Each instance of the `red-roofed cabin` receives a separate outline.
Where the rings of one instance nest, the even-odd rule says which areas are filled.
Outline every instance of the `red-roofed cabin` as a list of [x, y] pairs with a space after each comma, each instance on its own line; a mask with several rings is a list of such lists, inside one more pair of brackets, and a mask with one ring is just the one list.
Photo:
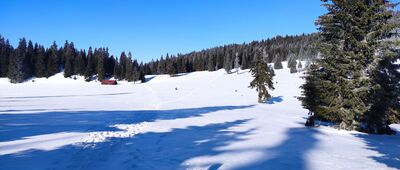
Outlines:
[[117, 85], [118, 84], [116, 80], [102, 80], [101, 83], [103, 85]]

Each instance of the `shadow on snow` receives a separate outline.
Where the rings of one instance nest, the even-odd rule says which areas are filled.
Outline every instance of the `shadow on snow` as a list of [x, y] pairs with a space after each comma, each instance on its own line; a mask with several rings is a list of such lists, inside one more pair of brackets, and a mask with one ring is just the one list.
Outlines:
[[21, 101], [19, 100], [3, 100], [6, 99], [32, 99], [49, 98], [56, 98], [73, 97], [81, 97], [98, 96], [111, 96], [120, 95], [124, 95], [133, 94], [130, 92], [125, 92], [121, 93], [112, 93], [100, 94], [96, 94], [78, 95], [64, 95], [42, 96], [30, 96], [12, 97], [0, 97], [0, 100], [4, 102], [10, 102]]
[[272, 97], [268, 100], [265, 102], [268, 104], [274, 104], [279, 103], [283, 101], [283, 96], [278, 96], [276, 97]]
[[[217, 148], [229, 145], [229, 144], [246, 140], [246, 136], [253, 134], [258, 129], [249, 129], [245, 131], [237, 132], [228, 129], [248, 123], [250, 119], [243, 119], [230, 122], [219, 123], [202, 126], [192, 126], [182, 129], [174, 129], [170, 132], [138, 134], [131, 138], [113, 138], [106, 142], [100, 143], [94, 145], [78, 146], [69, 145], [52, 151], [45, 151], [33, 150], [21, 153], [0, 156], [0, 168], [11, 169], [122, 169], [183, 169], [189, 165], [184, 165], [185, 161], [198, 157], [210, 157], [225, 154], [229, 154], [232, 150], [218, 150]], [[52, 112], [32, 114], [6, 114], [0, 115], [0, 141], [9, 141], [29, 136], [61, 132], [81, 132], [110, 130], [109, 125], [138, 123], [145, 121], [165, 120], [200, 116], [207, 113], [223, 110], [247, 109], [253, 105], [245, 106], [223, 106], [183, 109], [169, 110], [116, 111], [92, 111], [70, 112]], [[254, 148], [261, 151], [265, 156], [236, 168], [237, 169], [310, 169], [309, 163], [312, 159], [310, 152], [318, 143], [317, 135], [321, 134], [317, 129], [303, 127], [303, 122], [300, 127], [289, 128], [285, 132], [286, 138], [278, 145], [267, 148]], [[367, 149], [375, 151], [383, 155], [370, 158], [393, 168], [400, 168], [398, 151], [400, 147], [398, 144], [399, 136], [384, 136], [361, 134], [356, 134], [356, 137], [363, 139], [367, 145]], [[223, 166], [223, 162], [211, 162], [202, 165], [211, 169], [217, 169]], [[252, 149], [233, 150], [233, 152], [250, 151]], [[31, 124], [23, 124], [28, 122]]]
[[[218, 151], [214, 149], [245, 139], [239, 137], [248, 135], [256, 129], [252, 129], [242, 132], [237, 132], [229, 131], [229, 128], [241, 125], [247, 123], [250, 119], [243, 119], [230, 122], [211, 124], [204, 126], [191, 126], [184, 129], [175, 129], [171, 132], [139, 134], [131, 138], [118, 139], [114, 139], [107, 142], [97, 144], [91, 147], [67, 146], [56, 150], [48, 151], [43, 151], [35, 150], [25, 153], [0, 156], [0, 163], [2, 168], [9, 169], [104, 169], [184, 169], [185, 165], [182, 165], [184, 161], [194, 157], [207, 155], [211, 156], [223, 153], [223, 151]], [[210, 169], [217, 169], [223, 164], [217, 163], [210, 164]]]
[[369, 157], [379, 163], [385, 164], [386, 166], [397, 169], [400, 169], [400, 153], [399, 155], [400, 147], [400, 135], [381, 135], [361, 134], [355, 134], [355, 136], [361, 139], [365, 142], [367, 146], [366, 149], [372, 150], [377, 152], [382, 156], [375, 156]]
[[[191, 166], [183, 164], [189, 159], [199, 157], [210, 157], [224, 154], [245, 152], [249, 149], [235, 150], [219, 150], [217, 148], [229, 145], [229, 144], [246, 140], [246, 136], [253, 134], [258, 129], [250, 129], [238, 132], [229, 129], [248, 123], [251, 119], [243, 119], [234, 121], [221, 123], [211, 124], [203, 126], [192, 126], [182, 129], [174, 129], [169, 132], [139, 134], [131, 138], [114, 139], [88, 147], [74, 146], [66, 146], [56, 150], [48, 151], [43, 151], [35, 150], [19, 154], [13, 154], [0, 156], [0, 163], [3, 168], [20, 169], [38, 169], [42, 168], [71, 169], [184, 169]], [[318, 141], [315, 136], [319, 133], [316, 129], [301, 127], [288, 129], [285, 133], [287, 138], [275, 147], [260, 149], [264, 154], [266, 159], [262, 158], [254, 162], [249, 163], [235, 168], [238, 169], [289, 169], [293, 168], [300, 169], [308, 169], [307, 160], [312, 159], [306, 155], [313, 149]], [[223, 162], [214, 161], [210, 161], [200, 165], [209, 169], [217, 169], [223, 166]]]
[[169, 110], [147, 110], [125, 111], [79, 111], [75, 112], [69, 111], [62, 111], [48, 112], [29, 114], [0, 114], [0, 142], [20, 139], [24, 137], [38, 135], [55, 133], [60, 132], [84, 132], [99, 131], [112, 130], [114, 129], [107, 126], [118, 124], [131, 124], [143, 122], [151, 122], [157, 120], [164, 120], [184, 118], [200, 116], [203, 114], [224, 110], [232, 110], [249, 108], [254, 105], [246, 105], [244, 106], [221, 106], [197, 108], [193, 108]]
[[259, 160], [256, 162], [249, 165], [240, 167], [239, 169], [294, 169], [300, 170], [309, 169], [308, 163], [312, 158], [307, 154], [317, 145], [318, 141], [316, 137], [320, 132], [314, 128], [300, 127], [290, 128], [285, 132], [286, 139], [279, 144], [270, 148], [263, 149], [266, 156], [266, 160]]

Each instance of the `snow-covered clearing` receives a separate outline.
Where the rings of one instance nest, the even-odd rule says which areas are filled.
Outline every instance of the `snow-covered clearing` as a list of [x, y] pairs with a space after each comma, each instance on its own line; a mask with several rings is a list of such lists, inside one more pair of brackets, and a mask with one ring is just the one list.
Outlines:
[[[392, 136], [367, 135], [362, 133], [339, 131], [328, 127], [308, 128], [303, 126], [307, 113], [295, 97], [300, 95], [299, 87], [304, 81], [300, 79], [301, 73], [289, 74], [289, 69], [276, 70], [275, 84], [276, 90], [272, 91], [273, 97], [267, 104], [258, 104], [256, 91], [248, 88], [251, 77], [247, 70], [227, 75], [221, 70], [214, 72], [198, 72], [171, 77], [165, 75], [157, 76], [148, 76], [148, 83], [136, 84], [124, 82], [116, 86], [103, 86], [96, 82], [87, 83], [82, 80], [65, 79], [59, 74], [48, 79], [36, 79], [36, 81], [13, 85], [0, 78], [0, 169], [222, 169], [400, 169], [400, 135]], [[400, 125], [393, 126], [400, 130]]]

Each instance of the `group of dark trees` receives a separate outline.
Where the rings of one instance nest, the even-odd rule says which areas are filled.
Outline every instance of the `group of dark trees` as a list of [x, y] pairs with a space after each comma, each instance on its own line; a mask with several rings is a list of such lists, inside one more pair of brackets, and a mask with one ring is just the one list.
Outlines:
[[378, 134], [391, 134], [395, 132], [390, 129], [389, 125], [400, 118], [399, 112], [400, 108], [400, 77], [398, 60], [400, 56], [400, 50], [398, 46], [398, 39], [390, 38], [399, 26], [393, 19], [396, 14], [393, 10], [396, 5], [384, 0], [356, 0], [352, 1], [332, 0], [323, 0], [328, 12], [317, 20], [321, 36], [318, 47], [322, 55], [310, 67], [305, 78], [306, 82], [302, 87], [303, 91], [302, 104], [312, 113], [310, 119], [315, 119], [337, 123], [339, 129], [356, 130]]
[[99, 48], [93, 49], [90, 47], [87, 52], [84, 50], [77, 50], [72, 42], [66, 41], [63, 47], [58, 48], [55, 42], [54, 42], [49, 49], [35, 43], [34, 45], [31, 41], [27, 42], [24, 37], [21, 39], [17, 48], [12, 47], [7, 39], [0, 36], [0, 77], [8, 77], [12, 83], [19, 83], [31, 77], [49, 77], [63, 71], [65, 77], [71, 77], [75, 75], [83, 75], [88, 82], [97, 76], [97, 79], [102, 80], [114, 76], [115, 78], [120, 80], [125, 79], [129, 81], [144, 81], [144, 75], [145, 73], [143, 63], [138, 64], [137, 60], [133, 60], [130, 52], [127, 57], [124, 51], [119, 58], [119, 62], [114, 56], [110, 56], [107, 48]]
[[[317, 51], [315, 47], [318, 38], [318, 34], [308, 34], [310, 35], [288, 36], [283, 37], [279, 36], [270, 39], [259, 41], [254, 41], [250, 43], [228, 45], [207, 49], [201, 51], [188, 53], [189, 54], [167, 55], [158, 60], [158, 59], [145, 64], [146, 70], [146, 74], [168, 74], [172, 75], [178, 73], [184, 73], [196, 71], [213, 71], [224, 68], [228, 73], [239, 65], [241, 69], [250, 69], [256, 60], [256, 54], [261, 48], [265, 53], [263, 57], [267, 63], [275, 63], [278, 67], [274, 66], [275, 70], [283, 68], [281, 61], [291, 61], [311, 59], [317, 57]], [[296, 70], [297, 65], [294, 65], [293, 70]]]
[[[101, 80], [109, 78], [113, 76], [119, 80], [136, 81], [140, 80], [145, 81], [144, 75], [167, 74], [172, 76], [178, 73], [186, 73], [196, 71], [213, 71], [224, 68], [228, 73], [235, 68], [247, 69], [251, 67], [256, 60], [256, 54], [259, 49], [264, 49], [263, 59], [269, 63], [274, 62], [274, 68], [278, 69], [282, 68], [282, 61], [293, 61], [314, 58], [317, 54], [315, 44], [318, 38], [318, 34], [308, 34], [310, 35], [290, 36], [278, 36], [270, 39], [248, 43], [227, 45], [184, 54], [160, 56], [162, 58], [146, 63], [138, 63], [138, 61], [133, 59], [131, 53], [126, 54], [124, 51], [118, 58], [109, 54], [107, 48], [89, 48], [88, 51], [76, 49], [73, 43], [66, 41], [63, 47], [58, 48], [55, 42], [48, 49], [36, 43], [28, 42], [24, 38], [20, 39], [19, 45], [15, 48], [4, 38], [0, 36], [0, 77], [8, 77], [12, 83], [19, 83], [31, 77], [49, 77], [64, 70], [64, 77], [70, 77], [77, 75], [82, 75], [89, 81], [95, 78]], [[296, 70], [296, 63], [290, 65], [291, 71]]]

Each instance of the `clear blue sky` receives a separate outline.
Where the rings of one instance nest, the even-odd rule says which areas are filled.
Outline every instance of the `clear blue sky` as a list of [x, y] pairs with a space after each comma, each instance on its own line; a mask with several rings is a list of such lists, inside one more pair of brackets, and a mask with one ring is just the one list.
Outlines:
[[304, 33], [316, 32], [315, 19], [326, 11], [319, 0], [293, 0], [289, 1], [273, 0], [0, 0], [0, 34], [9, 39], [12, 44], [16, 45], [20, 37], [25, 37], [48, 47], [54, 40], [59, 45], [63, 45], [65, 40], [73, 41], [76, 47], [86, 49], [90, 46], [97, 47], [109, 47], [111, 53], [118, 56], [123, 51], [132, 51], [134, 57], [141, 61], [148, 61], [167, 53], [184, 53], [225, 44], [247, 42], [264, 39], [278, 35], [294, 35]]

